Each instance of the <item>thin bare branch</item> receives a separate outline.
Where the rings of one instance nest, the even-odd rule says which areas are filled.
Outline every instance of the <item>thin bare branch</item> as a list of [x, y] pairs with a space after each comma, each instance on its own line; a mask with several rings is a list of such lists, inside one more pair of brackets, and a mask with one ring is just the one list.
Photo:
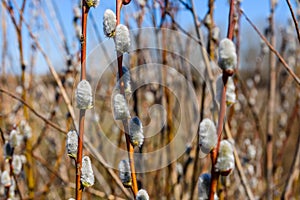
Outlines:
[[292, 4], [291, 6], [290, 0], [286, 0], [287, 3], [290, 10], [290, 12], [292, 16], [293, 21], [295, 26], [296, 31], [298, 40], [300, 44], [300, 33], [299, 29], [298, 20], [297, 20], [295, 15], [293, 11]]
[[260, 37], [266, 44], [269, 48], [278, 58], [283, 65], [284, 67], [290, 75], [291, 75], [298, 85], [299, 87], [300, 83], [300, 79], [299, 78], [288, 65], [286, 61], [284, 59], [279, 53], [268, 41], [265, 37], [259, 30], [255, 25], [245, 13], [241, 8], [240, 11], [247, 21], [250, 24]]

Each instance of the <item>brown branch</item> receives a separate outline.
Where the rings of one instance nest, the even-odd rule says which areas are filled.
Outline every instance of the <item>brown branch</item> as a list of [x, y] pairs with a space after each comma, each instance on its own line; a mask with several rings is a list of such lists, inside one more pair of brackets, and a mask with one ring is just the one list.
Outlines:
[[298, 132], [298, 140], [296, 145], [297, 149], [294, 156], [292, 165], [289, 173], [288, 178], [285, 185], [284, 190], [282, 194], [281, 199], [290, 199], [292, 194], [292, 192], [291, 192], [294, 180], [298, 178], [300, 170], [299, 171], [300, 165], [300, 135]]
[[[243, 186], [246, 192], [247, 197], [248, 195], [249, 200], [253, 200], [255, 199], [252, 191], [248, 183], [247, 178], [243, 169], [243, 167], [237, 151], [235, 147], [233, 147], [233, 152], [235, 160], [235, 165], [241, 180]], [[225, 125], [225, 134], [228, 138], [229, 139], [233, 139], [230, 128], [228, 122], [226, 122]]]
[[300, 80], [299, 78], [288, 65], [284, 59], [279, 53], [268, 41], [264, 36], [258, 29], [254, 24], [248, 17], [242, 9], [240, 9], [240, 11], [245, 18], [248, 23], [250, 24], [260, 37], [267, 45], [272, 52], [277, 56], [279, 60], [283, 65], [284, 67], [290, 75], [291, 75], [298, 85], [300, 85]]
[[292, 16], [292, 17], [295, 27], [298, 39], [299, 43], [300, 41], [300, 33], [299, 29], [298, 20], [297, 20], [292, 8], [290, 1], [291, 0], [286, 0], [287, 3], [290, 10], [290, 12]]
[[[267, 143], [266, 148], [266, 173], [267, 195], [267, 199], [271, 200], [272, 198], [273, 200], [273, 172], [272, 174], [273, 166], [273, 149], [274, 121], [275, 102], [276, 88], [276, 75], [275, 56], [272, 51], [270, 51], [269, 60], [269, 89], [268, 98], [269, 96], [268, 102], [267, 123], [267, 130], [266, 139]], [[274, 17], [274, 13], [275, 5], [273, 0], [269, 0], [271, 1], [271, 7], [269, 20], [270, 40], [270, 44], [275, 47], [275, 36]]]
[[191, 198], [189, 199], [193, 200], [194, 194], [194, 189], [199, 176], [197, 172], [198, 172], [198, 164], [200, 149], [199, 141], [200, 141], [199, 131], [200, 127], [200, 123], [203, 119], [204, 115], [204, 108], [205, 98], [206, 84], [204, 81], [202, 87], [201, 103], [200, 112], [200, 116], [198, 128], [197, 132], [196, 147], [196, 151], [195, 155], [192, 175], [191, 192]]

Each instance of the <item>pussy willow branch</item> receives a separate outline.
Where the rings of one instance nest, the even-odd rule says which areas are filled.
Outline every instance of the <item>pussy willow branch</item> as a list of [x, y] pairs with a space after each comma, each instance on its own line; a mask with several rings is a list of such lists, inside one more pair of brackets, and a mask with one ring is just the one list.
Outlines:
[[280, 54], [268, 41], [264, 36], [254, 24], [250, 19], [241, 8], [240, 11], [245, 18], [246, 20], [252, 27], [269, 48], [278, 58], [281, 63], [282, 63], [284, 67], [287, 71], [292, 77], [296, 82], [298, 85], [299, 87], [300, 83], [300, 79], [299, 78], [288, 65], [284, 59]]
[[[130, 142], [129, 134], [129, 130], [128, 121], [126, 120], [122, 120], [123, 125], [125, 133], [126, 143], [127, 148], [131, 172], [132, 184], [131, 189], [135, 199], [135, 197], [138, 191], [138, 188], [136, 176], [134, 158], [134, 149]], [[120, 92], [124, 97], [124, 99], [126, 99], [124, 87], [124, 80], [122, 79], [123, 73], [122, 68], [123, 54], [119, 52], [117, 52], [118, 69], [118, 73], [120, 82]], [[116, 9], [117, 25], [121, 24], [120, 23], [120, 19], [121, 9], [123, 4], [123, 0], [116, 0]]]
[[[79, 118], [79, 130], [78, 145], [78, 149], [76, 163], [76, 200], [81, 200], [82, 198], [82, 192], [83, 190], [80, 179], [81, 179], [81, 171], [83, 148], [84, 134], [85, 114], [86, 110], [84, 109], [80, 109]], [[89, 8], [87, 5], [85, 0], [82, 0], [82, 26], [81, 47], [81, 81], [86, 79], [86, 45], [87, 39], [86, 41], [87, 33], [87, 20], [88, 16]]]
[[[32, 32], [30, 27], [26, 22], [22, 13], [19, 12], [21, 17], [22, 17], [24, 25], [26, 26], [30, 37], [31, 37], [35, 44], [37, 48], [40, 52], [44, 58], [48, 66], [50, 71], [56, 82], [60, 90], [65, 103], [70, 114], [71, 115], [73, 127], [77, 127], [76, 123], [76, 119], [74, 109], [68, 96], [56, 71], [49, 58], [41, 46], [39, 42]], [[86, 147], [96, 158], [105, 169], [110, 175], [124, 194], [125, 194], [128, 199], [130, 196], [123, 186], [115, 172], [113, 171], [105, 161], [105, 160], [93, 147], [89, 141], [85, 140], [84, 142], [86, 146]], [[41, 115], [39, 113], [29, 106], [29, 104], [21, 100], [21, 99], [14, 95], [8, 92], [7, 94], [12, 97], [23, 103], [37, 116], [43, 120], [43, 121], [59, 131], [66, 134], [67, 132], [47, 119]], [[8, 6], [5, 0], [1, 0], [5, 8], [8, 9]], [[5, 90], [1, 89], [3, 93]]]
[[[220, 107], [218, 122], [217, 133], [218, 139], [216, 147], [211, 151], [211, 160], [212, 164], [211, 171], [211, 181], [209, 197], [210, 200], [214, 200], [214, 196], [216, 192], [217, 188], [217, 184], [219, 177], [220, 173], [216, 171], [215, 165], [216, 165], [219, 152], [220, 144], [221, 141], [223, 128], [225, 115], [226, 111], [226, 86], [228, 79], [229, 75], [224, 69], [223, 72], [222, 79], [224, 87], [222, 89]], [[235, 23], [233, 19], [234, 5], [233, 0], [230, 1], [229, 18], [229, 24], [227, 36], [231, 41], [233, 39], [234, 27]]]
[[216, 171], [215, 166], [217, 162], [218, 152], [219, 154], [220, 143], [222, 136], [223, 127], [226, 110], [226, 86], [229, 75], [225, 72], [223, 72], [223, 74], [222, 78], [224, 87], [222, 89], [222, 93], [221, 98], [219, 115], [218, 120], [217, 134], [218, 138], [217, 144], [215, 148], [211, 151], [211, 160], [212, 164], [211, 171], [211, 181], [209, 198], [210, 200], [214, 200], [214, 193], [215, 195], [217, 188], [217, 184], [220, 173]]
[[300, 33], [299, 29], [298, 20], [297, 20], [295, 15], [293, 11], [292, 4], [291, 6], [290, 0], [286, 0], [287, 3], [291, 14], [292, 16], [293, 21], [295, 26], [295, 28], [297, 35], [298, 40], [300, 43]]

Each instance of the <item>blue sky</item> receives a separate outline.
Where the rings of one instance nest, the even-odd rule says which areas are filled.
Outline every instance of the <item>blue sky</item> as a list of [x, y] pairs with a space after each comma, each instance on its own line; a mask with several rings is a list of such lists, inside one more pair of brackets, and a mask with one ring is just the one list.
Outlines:
[[[33, 29], [38, 35], [44, 49], [47, 49], [47, 52], [57, 70], [60, 70], [64, 68], [64, 61], [66, 54], [57, 52], [62, 52], [62, 43], [60, 38], [59, 38], [49, 11], [49, 3], [42, 1], [41, 11], [36, 11], [35, 15], [40, 17], [39, 22], [41, 26], [34, 26]], [[73, 18], [73, 8], [78, 2], [78, 0], [51, 0], [58, 6], [58, 12], [61, 17], [69, 47], [74, 50], [78, 49], [78, 44], [75, 35], [75, 33], [72, 22]], [[242, 3], [242, 7], [247, 14], [257, 25], [261, 30], [266, 25], [270, 4], [270, 0], [244, 0]], [[9, 42], [7, 61], [7, 72], [15, 73], [19, 73], [20, 69], [18, 61], [19, 56], [17, 50], [18, 46], [14, 29], [8, 16], [6, 11], [1, 8], [0, 13], [1, 16], [6, 15], [6, 17], [0, 19], [7, 21], [8, 33], [7, 39]], [[215, 22], [221, 29], [221, 37], [225, 37], [228, 17], [228, 0], [216, 0], [215, 5]], [[96, 20], [98, 30], [100, 31], [103, 40], [108, 40], [103, 36], [102, 29], [102, 17], [105, 10], [109, 8], [115, 11], [115, 1], [111, 0], [101, 0], [100, 4], [97, 8], [89, 10]], [[276, 11], [276, 18], [277, 28], [285, 24], [290, 16], [286, 1], [281, 0], [278, 4]], [[178, 14], [176, 20], [184, 27], [188, 29], [193, 23], [191, 13], [182, 9]], [[25, 59], [27, 63], [29, 63], [31, 54], [30, 45], [31, 45], [26, 28], [23, 29]], [[208, 0], [194, 0], [199, 17], [202, 19], [207, 11], [207, 4]], [[41, 56], [38, 56], [37, 63], [37, 67], [33, 70], [38, 73], [43, 73], [48, 72], [47, 67]], [[90, 30], [88, 37], [88, 51], [92, 50], [98, 43], [94, 31]], [[246, 22], [242, 19], [242, 27], [243, 33], [253, 35], [254, 39], [249, 40], [258, 42], [256, 33], [252, 30]], [[135, 12], [135, 6], [130, 4], [124, 7], [122, 15], [126, 14]], [[26, 9], [27, 22], [29, 21], [28, 16], [32, 16], [32, 9], [29, 8], [32, 1], [28, 1]], [[3, 37], [1, 28], [0, 33], [0, 55], [2, 54]], [[146, 22], [142, 25], [147, 26], [151, 26], [146, 17]], [[89, 21], [88, 27], [92, 29], [91, 19]], [[296, 2], [292, 1], [294, 7]], [[0, 58], [0, 63], [2, 62], [1, 57]], [[19, 3], [23, 1], [18, 0]]]

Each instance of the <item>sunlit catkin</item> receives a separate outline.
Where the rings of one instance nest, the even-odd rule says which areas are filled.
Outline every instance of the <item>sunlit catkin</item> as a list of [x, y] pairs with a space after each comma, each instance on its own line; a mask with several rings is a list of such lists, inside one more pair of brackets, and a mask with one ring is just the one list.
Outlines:
[[6, 171], [6, 170], [2, 172], [1, 177], [1, 185], [5, 186], [3, 187], [7, 187], [11, 186], [12, 180], [11, 182], [11, 178], [8, 171]]
[[77, 86], [76, 93], [75, 95], [77, 104], [77, 108], [82, 109], [89, 109], [93, 107], [92, 94], [92, 90], [90, 85], [88, 81], [84, 80], [81, 80]]
[[232, 144], [226, 140], [222, 140], [220, 143], [219, 153], [218, 155], [217, 162], [215, 166], [216, 171], [221, 173], [221, 175], [226, 176], [234, 169], [235, 161], [234, 159], [233, 148]]
[[232, 74], [234, 70], [236, 67], [237, 62], [237, 58], [235, 45], [230, 39], [224, 38], [226, 39], [221, 40], [219, 46], [219, 58], [218, 62], [221, 69], [231, 74]]
[[116, 94], [113, 99], [113, 103], [114, 115], [115, 120], [124, 120], [130, 118], [130, 115], [128, 107], [125, 99], [123, 95], [119, 94]]
[[91, 161], [89, 157], [88, 156], [84, 156], [82, 159], [81, 176], [81, 184], [85, 187], [89, 187], [93, 185], [94, 185], [94, 176]]
[[22, 166], [23, 164], [21, 156], [17, 155], [13, 155], [12, 165], [13, 167], [13, 172], [15, 175], [19, 175], [20, 174], [22, 170]]
[[72, 130], [68, 132], [67, 137], [66, 148], [67, 146], [67, 153], [71, 158], [75, 158], [76, 160], [78, 148], [78, 135], [76, 131], [74, 130]]
[[129, 162], [126, 160], [121, 160], [118, 166], [119, 172], [119, 177], [121, 180], [125, 188], [126, 187], [131, 187], [132, 183], [131, 173], [130, 168]]
[[21, 142], [20, 137], [21, 139], [21, 136], [18, 132], [17, 130], [13, 130], [11, 131], [9, 136], [10, 136], [9, 140], [11, 147], [15, 147], [14, 148], [18, 146], [19, 146], [20, 142]]
[[130, 141], [133, 146], [136, 146], [141, 147], [143, 143], [144, 139], [143, 130], [143, 126], [139, 118], [137, 117], [133, 117], [130, 121], [129, 127], [129, 131]]
[[217, 142], [217, 136], [216, 129], [215, 125], [213, 121], [207, 118], [200, 123], [199, 134], [199, 141], [200, 149], [203, 153], [208, 154], [215, 146]]
[[105, 10], [103, 18], [103, 28], [104, 34], [108, 37], [113, 37], [115, 34], [116, 24], [117, 22], [115, 13], [112, 10], [108, 9], [106, 10]]
[[146, 190], [142, 189], [140, 189], [137, 194], [136, 196], [136, 200], [149, 200], [149, 196]]
[[124, 25], [120, 24], [116, 27], [115, 40], [116, 50], [121, 53], [124, 53], [129, 51], [130, 43], [130, 37], [128, 28]]

